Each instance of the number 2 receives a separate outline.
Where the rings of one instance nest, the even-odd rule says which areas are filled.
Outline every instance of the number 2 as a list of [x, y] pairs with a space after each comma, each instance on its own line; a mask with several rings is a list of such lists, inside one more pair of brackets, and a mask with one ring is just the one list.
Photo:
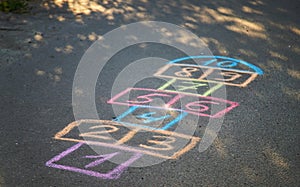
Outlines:
[[119, 129], [120, 128], [110, 125], [96, 125], [98, 126], [93, 126], [88, 129], [106, 128], [104, 127], [110, 128], [110, 130], [107, 130], [105, 129], [101, 131], [97, 131], [82, 133], [78, 135], [82, 137], [87, 137], [103, 139], [107, 140], [111, 139], [111, 137], [99, 135], [102, 134], [106, 134], [118, 131]]

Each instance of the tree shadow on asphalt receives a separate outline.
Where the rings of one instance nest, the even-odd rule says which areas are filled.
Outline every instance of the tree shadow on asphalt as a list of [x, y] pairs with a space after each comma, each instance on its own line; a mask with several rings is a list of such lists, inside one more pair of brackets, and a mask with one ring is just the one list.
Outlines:
[[[233, 0], [216, 2], [206, 1], [174, 1], [170, 2], [142, 0], [132, 1], [101, 1], [94, 0], [90, 1], [84, 0], [51, 0], [40, 3], [33, 2], [31, 12], [23, 15], [11, 14], [2, 14], [0, 30], [1, 72], [10, 71], [21, 64], [21, 68], [25, 66], [22, 62], [22, 58], [31, 66], [24, 68], [35, 76], [47, 86], [39, 88], [45, 95], [52, 89], [62, 90], [66, 87], [70, 87], [77, 64], [86, 49], [95, 41], [109, 31], [120, 26], [134, 22], [150, 20], [169, 22], [183, 27], [198, 35], [208, 46], [214, 55], [226, 56], [244, 60], [259, 66], [265, 71], [265, 75], [258, 79], [242, 91], [245, 96], [249, 100], [250, 109], [266, 110], [265, 106], [284, 98], [283, 104], [288, 104], [296, 109], [289, 114], [295, 117], [299, 111], [295, 105], [300, 99], [299, 85], [300, 73], [298, 62], [300, 51], [300, 22], [298, 14], [300, 7], [300, 3], [293, 1], [266, 1], [254, 0], [242, 2]], [[259, 148], [254, 148], [262, 153], [256, 159], [263, 159], [262, 166], [270, 167], [269, 171], [277, 176], [279, 183], [294, 184], [296, 179], [289, 176], [296, 165], [295, 161], [299, 156], [286, 154], [285, 149], [295, 138], [281, 142], [276, 148], [273, 141], [277, 144], [276, 140], [266, 140], [267, 143], [261, 143]], [[238, 142], [239, 138], [229, 134], [226, 134], [217, 138], [208, 154], [217, 154], [222, 160], [239, 159], [246, 155], [232, 156], [230, 145]], [[233, 167], [252, 181], [263, 183], [267, 181], [272, 182], [267, 173], [262, 173], [246, 163], [242, 163], [242, 165]], [[230, 130], [237, 131], [229, 122], [238, 116], [229, 116], [224, 128]], [[229, 99], [236, 100], [232, 95], [238, 88], [228, 88]], [[48, 60], [44, 62], [45, 55], [35, 55], [40, 51], [47, 50]], [[60, 95], [57, 91], [50, 91], [55, 93], [56, 99], [63, 102], [64, 95]], [[266, 85], [271, 92], [276, 89], [277, 95], [273, 95], [265, 90]], [[273, 117], [282, 124], [284, 120], [280, 119], [283, 115]], [[264, 133], [255, 131], [262, 136], [273, 131], [268, 129]], [[288, 149], [294, 154], [300, 148]], [[70, 64], [60, 63], [67, 60]], [[275, 123], [268, 128], [275, 128]], [[293, 127], [288, 133], [297, 128]], [[36, 62], [31, 62], [34, 57]], [[254, 119], [248, 119], [251, 123]], [[10, 91], [4, 92], [8, 95]], [[256, 105], [260, 102], [261, 106]], [[251, 100], [259, 100], [255, 102]]]

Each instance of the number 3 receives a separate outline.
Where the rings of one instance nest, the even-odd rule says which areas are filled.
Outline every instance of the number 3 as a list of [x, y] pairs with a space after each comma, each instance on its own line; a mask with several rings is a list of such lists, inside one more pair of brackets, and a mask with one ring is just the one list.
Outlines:
[[173, 149], [173, 146], [169, 144], [174, 143], [176, 139], [175, 137], [165, 136], [159, 136], [157, 135], [152, 137], [157, 138], [166, 138], [166, 140], [165, 141], [153, 140], [148, 140], [149, 143], [154, 143], [154, 144], [162, 146], [163, 147], [157, 147], [149, 146], [142, 144], [140, 144], [140, 148], [141, 147], [154, 150], [169, 150]]

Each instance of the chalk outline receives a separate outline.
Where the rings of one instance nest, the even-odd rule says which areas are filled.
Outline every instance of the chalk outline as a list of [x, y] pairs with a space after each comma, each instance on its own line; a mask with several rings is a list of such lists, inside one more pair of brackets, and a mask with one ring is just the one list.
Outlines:
[[108, 179], [115, 179], [119, 178], [124, 171], [134, 162], [143, 156], [143, 154], [138, 153], [134, 153], [134, 154], [131, 158], [124, 162], [118, 165], [117, 167], [110, 171], [106, 173], [102, 173], [90, 170], [83, 169], [71, 166], [56, 164], [55, 163], [78, 149], [83, 145], [87, 145], [84, 143], [78, 143], [73, 146], [53, 157], [53, 158], [46, 162], [46, 166], [58, 169], [71, 171], [74, 172], [80, 173], [91, 176], [99, 178]]
[[[245, 61], [240, 60], [228, 57], [222, 56], [186, 56], [188, 57], [184, 57], [172, 60], [173, 61], [168, 62], [168, 64], [174, 64], [174, 63], [186, 60], [193, 59], [210, 58], [212, 58], [212, 60], [206, 61], [203, 65], [207, 67], [217, 67], [215, 66], [206, 66], [216, 61], [216, 59], [220, 59], [229, 60], [240, 63], [247, 66], [255, 71], [256, 72], [244, 71], [245, 72], [252, 73], [256, 73], [260, 75], [262, 75], [264, 74], [261, 68], [258, 67]], [[224, 70], [228, 70], [237, 71], [237, 69], [225, 68], [224, 69]]]
[[[226, 85], [232, 86], [245, 87], [257, 77], [258, 75], [257, 73], [245, 71], [230, 69], [220, 68], [216, 67], [204, 66], [187, 64], [183, 64], [171, 63], [160, 68], [154, 75], [154, 76], [166, 78], [176, 79], [193, 81], [202, 82], [207, 82], [220, 83]], [[198, 79], [192, 78], [177, 77], [175, 76], [163, 75], [161, 74], [168, 70], [168, 69], [173, 66], [181, 66], [196, 67], [202, 69], [207, 69], [220, 70], [236, 72], [244, 74], [249, 74], [251, 75], [247, 80], [242, 83], [238, 84], [231, 83], [218, 81], [201, 79], [197, 78]], [[207, 74], [202, 74], [205, 75]]]
[[[171, 90], [165, 89], [174, 83], [178, 80], [182, 80], [181, 79], [173, 78], [171, 80], [167, 82], [157, 89], [158, 90], [163, 90], [176, 93], [182, 93], [195, 96], [208, 96], [220, 88], [225, 84], [221, 83], [216, 83], [216, 85], [210, 88], [202, 94], [196, 93], [185, 92], [183, 91]], [[208, 85], [206, 86], [210, 86], [209, 85], [207, 82], [201, 81], [199, 80], [199, 81], [196, 82], [202, 82]], [[185, 81], [187, 81], [186, 79]], [[193, 82], [195, 82], [194, 80]]]
[[[115, 121], [123, 124], [127, 126], [139, 127], [151, 129], [149, 130], [166, 130], [170, 128], [180, 121], [181, 120], [186, 116], [188, 115], [188, 113], [183, 111], [181, 112], [179, 113], [181, 114], [174, 119], [165, 125], [164, 126], [164, 127], [159, 128], [151, 127], [146, 125], [142, 125], [128, 122], [121, 121], [122, 119], [139, 108], [147, 108], [149, 107], [137, 106], [131, 106], [129, 109], [117, 117], [112, 121]], [[164, 110], [166, 109], [159, 108], [155, 108], [160, 110]]]
[[[199, 116], [201, 116], [213, 118], [217, 118], [221, 117], [231, 110], [239, 105], [237, 102], [235, 102], [218, 98], [208, 96], [194, 95], [192, 96], [196, 97], [201, 98], [208, 100], [214, 101], [218, 101], [222, 103], [230, 104], [230, 106], [225, 108], [225, 109], [213, 115], [206, 114], [189, 111], [181, 110], [183, 109], [168, 108], [168, 110], [182, 111], [185, 112]], [[179, 97], [191, 96], [192, 95], [182, 93], [172, 92], [162, 90], [158, 90], [145, 88], [128, 88], [123, 91], [119, 93], [110, 99], [107, 103], [112, 104], [116, 104], [128, 106], [142, 106], [148, 108], [152, 108], [165, 109], [162, 107], [158, 107], [146, 105], [142, 105], [126, 103], [119, 102], [115, 101], [119, 98], [132, 90], [138, 90], [156, 92], [160, 92], [164, 93], [177, 94], [174, 98], [178, 96]], [[172, 100], [168, 102], [167, 105], [171, 105], [175, 103], [177, 101]], [[176, 98], [179, 99], [181, 98]]]
[[[171, 156], [168, 156], [150, 151], [136, 148], [124, 145], [120, 145], [119, 141], [115, 142], [115, 144], [108, 143], [95, 141], [91, 141], [78, 139], [70, 138], [64, 138], [63, 136], [70, 132], [73, 128], [77, 127], [82, 123], [106, 123], [118, 126], [125, 126], [120, 123], [114, 122], [115, 121], [104, 120], [85, 119], [81, 120], [75, 121], [69, 124], [63, 129], [57, 133], [55, 134], [54, 139], [61, 140], [76, 142], [79, 142], [88, 144], [101, 146], [106, 147], [113, 148], [130, 152], [133, 152], [140, 153], [162, 158], [169, 159], [177, 159], [177, 158], [191, 149], [196, 146], [196, 144], [200, 141], [200, 137], [190, 136], [174, 132], [173, 131], [159, 130], [154, 129], [150, 131], [152, 132], [177, 137], [190, 140], [190, 143], [189, 143], [183, 148], [176, 152]], [[142, 130], [149, 131], [149, 128], [135, 127], [139, 130]]]

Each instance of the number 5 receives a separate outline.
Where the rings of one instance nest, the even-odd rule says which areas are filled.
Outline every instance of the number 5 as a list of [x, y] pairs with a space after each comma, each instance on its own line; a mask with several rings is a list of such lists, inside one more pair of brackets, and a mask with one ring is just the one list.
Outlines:
[[150, 97], [157, 96], [166, 97], [170, 97], [172, 96], [167, 94], [153, 93], [153, 94], [149, 94], [136, 97], [138, 98], [136, 99], [144, 99], [144, 102], [143, 100], [141, 101], [137, 101], [127, 100], [127, 102], [137, 104], [144, 104], [149, 103], [154, 100]]

